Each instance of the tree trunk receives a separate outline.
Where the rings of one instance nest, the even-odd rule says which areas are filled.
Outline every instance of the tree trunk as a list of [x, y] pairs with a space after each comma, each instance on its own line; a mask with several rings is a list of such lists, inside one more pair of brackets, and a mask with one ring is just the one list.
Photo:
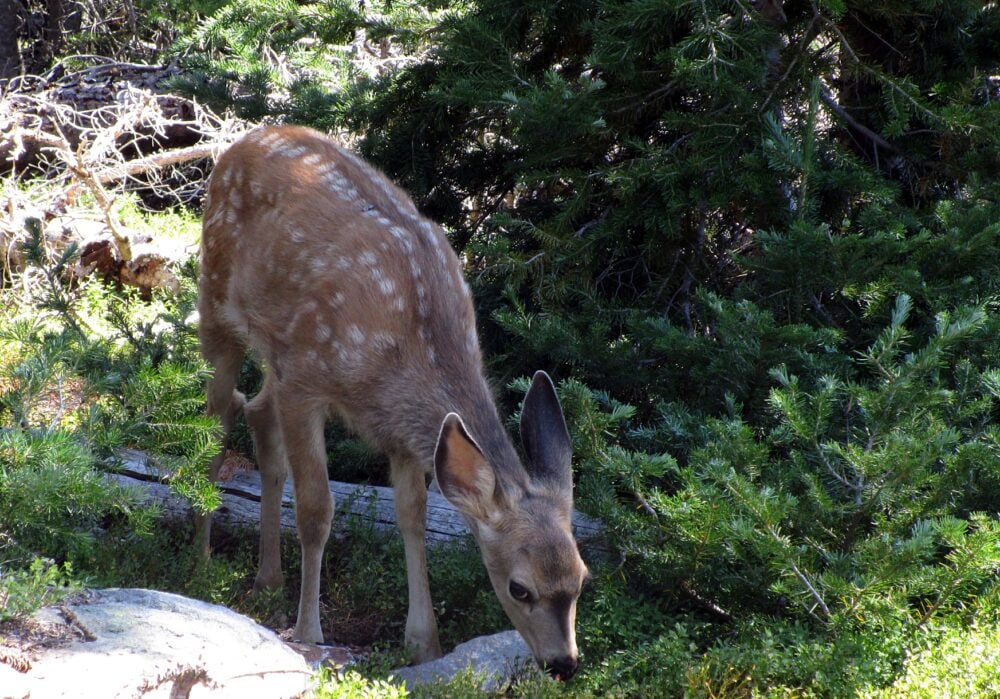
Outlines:
[[18, 35], [21, 24], [21, 15], [19, 3], [15, 0], [0, 0], [0, 79], [13, 78], [21, 73], [21, 64], [18, 43]]
[[46, 67], [48, 67], [49, 61], [60, 54], [64, 41], [64, 26], [65, 10], [63, 0], [46, 0], [45, 4], [47, 17], [44, 32]]

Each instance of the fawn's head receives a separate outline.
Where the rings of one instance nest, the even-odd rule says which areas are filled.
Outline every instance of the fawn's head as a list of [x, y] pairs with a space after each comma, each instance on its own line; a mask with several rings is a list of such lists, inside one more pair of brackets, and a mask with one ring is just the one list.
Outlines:
[[527, 460], [523, 468], [518, 464], [491, 464], [458, 415], [452, 412], [444, 419], [435, 454], [435, 474], [443, 494], [464, 514], [479, 545], [492, 585], [504, 609], [538, 661], [556, 678], [568, 679], [578, 668], [578, 652], [575, 640], [576, 604], [588, 572], [578, 552], [571, 530], [572, 498], [571, 442], [552, 382], [544, 372], [537, 372], [524, 401], [520, 425], [521, 438]]

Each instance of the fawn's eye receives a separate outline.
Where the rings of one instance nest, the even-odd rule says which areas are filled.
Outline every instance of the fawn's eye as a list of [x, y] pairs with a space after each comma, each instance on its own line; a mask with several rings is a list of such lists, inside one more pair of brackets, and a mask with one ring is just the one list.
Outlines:
[[512, 580], [509, 584], [509, 592], [512, 598], [521, 602], [526, 602], [530, 601], [531, 597], [529, 590], [522, 585]]

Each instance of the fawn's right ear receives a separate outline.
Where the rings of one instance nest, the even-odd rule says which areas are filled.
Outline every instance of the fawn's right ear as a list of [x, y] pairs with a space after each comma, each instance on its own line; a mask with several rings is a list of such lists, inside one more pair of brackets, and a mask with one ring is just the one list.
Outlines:
[[436, 480], [443, 495], [462, 513], [471, 518], [485, 522], [496, 508], [496, 502], [494, 497], [496, 484], [493, 469], [477, 444], [468, 433], [460, 417], [455, 413], [449, 413], [444, 419], [436, 447], [434, 460]]
[[528, 460], [525, 466], [533, 479], [554, 483], [560, 492], [572, 493], [572, 443], [554, 385], [548, 374], [543, 371], [537, 371], [524, 400], [520, 424], [521, 439]]

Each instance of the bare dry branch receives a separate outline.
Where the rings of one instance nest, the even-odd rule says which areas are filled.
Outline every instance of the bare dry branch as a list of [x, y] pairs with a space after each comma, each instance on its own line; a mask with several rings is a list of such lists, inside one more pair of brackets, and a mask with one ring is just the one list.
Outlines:
[[[113, 274], [126, 283], [134, 283], [124, 276], [133, 257], [133, 241], [117, 215], [116, 206], [122, 192], [138, 192], [147, 202], [199, 204], [213, 160], [249, 127], [243, 122], [219, 117], [192, 100], [158, 90], [159, 83], [177, 72], [175, 67], [128, 64], [93, 56], [68, 58], [45, 76], [25, 76], [9, 82], [0, 98], [0, 173], [8, 173], [11, 186], [3, 185], [7, 204], [0, 213], [0, 246], [4, 250], [2, 266], [4, 275], [10, 277], [19, 238], [23, 238], [26, 216], [56, 222], [72, 210], [80, 191], [89, 193], [98, 207], [106, 238], [113, 242], [113, 260], [101, 268], [101, 274]], [[47, 185], [27, 203], [14, 182], [28, 173], [34, 182], [44, 181]]]

